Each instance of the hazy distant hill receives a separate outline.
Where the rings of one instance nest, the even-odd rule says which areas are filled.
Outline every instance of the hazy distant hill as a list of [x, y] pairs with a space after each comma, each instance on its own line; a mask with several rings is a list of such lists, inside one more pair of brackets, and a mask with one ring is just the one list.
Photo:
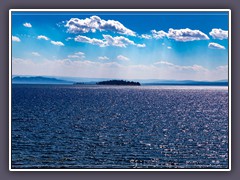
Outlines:
[[227, 80], [213, 81], [201, 81], [185, 80], [160, 80], [162, 81], [157, 81], [145, 83], [142, 84], [145, 85], [200, 85], [204, 86], [202, 85], [211, 86], [228, 86], [228, 82]]
[[24, 77], [16, 76], [12, 78], [12, 83], [15, 84], [71, 84], [74, 82], [59, 79], [53, 78], [44, 77], [40, 76], [30, 77]]
[[[19, 76], [13, 75], [12, 78], [12, 83], [15, 84], [75, 84], [77, 83], [87, 85], [93, 85], [102, 81], [108, 81], [112, 79], [104, 78], [94, 78], [74, 77], [63, 77], [43, 76]], [[140, 85], [185, 85], [214, 86], [228, 86], [228, 80], [208, 81], [204, 81], [184, 80], [168, 80], [148, 79], [127, 79], [127, 81], [136, 81], [140, 83], [142, 84]]]

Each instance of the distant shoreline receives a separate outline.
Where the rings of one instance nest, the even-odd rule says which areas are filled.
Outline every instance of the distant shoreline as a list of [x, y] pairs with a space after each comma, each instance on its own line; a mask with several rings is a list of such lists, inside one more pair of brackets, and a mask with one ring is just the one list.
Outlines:
[[[12, 83], [12, 85], [58, 85], [75, 86], [93, 86], [100, 87], [107, 86], [124, 87], [129, 87], [127, 86], [131, 87], [131, 85], [105, 85], [89, 84], [53, 84], [41, 83], [43, 84], [39, 83]], [[220, 85], [210, 84], [206, 85], [198, 84], [141, 84], [141, 86], [204, 86], [202, 87], [207, 86], [213, 86], [220, 87], [220, 86], [224, 87], [228, 87], [228, 85]], [[133, 85], [133, 87], [137, 87], [135, 86]]]
[[228, 80], [208, 81], [183, 80], [159, 80], [155, 79], [141, 80], [142, 79], [136, 80], [123, 80], [115, 79], [117, 80], [112, 79], [108, 80], [96, 79], [81, 79], [81, 78], [73, 80], [74, 79], [66, 79], [58, 77], [54, 78], [53, 77], [33, 76], [30, 77], [26, 76], [16, 76], [12, 78], [12, 84], [38, 84], [55, 85], [59, 84], [60, 85], [77, 85], [75, 86], [90, 85], [90, 86], [97, 85], [97, 86], [101, 85], [108, 86], [106, 85], [119, 86], [227, 86], [229, 85]]
[[142, 84], [142, 86], [224, 86], [228, 87], [228, 84]]

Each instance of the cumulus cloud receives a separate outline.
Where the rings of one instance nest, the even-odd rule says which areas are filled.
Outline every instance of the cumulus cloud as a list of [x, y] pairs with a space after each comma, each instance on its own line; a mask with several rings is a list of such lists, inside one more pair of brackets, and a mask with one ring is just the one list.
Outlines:
[[118, 60], [123, 61], [128, 61], [131, 60], [127, 57], [122, 55], [118, 55], [117, 58]]
[[99, 47], [113, 46], [120, 47], [124, 47], [124, 48], [128, 46], [129, 45], [133, 45], [139, 47], [144, 47], [147, 45], [143, 44], [137, 44], [133, 41], [128, 39], [128, 38], [121, 36], [112, 37], [111, 35], [103, 35], [104, 39], [102, 40], [94, 38], [91, 38], [84, 36], [79, 35], [75, 37], [74, 40], [78, 42], [82, 42], [91, 44], [101, 46]]
[[220, 29], [215, 28], [213, 29], [212, 30], [209, 34], [215, 39], [221, 39], [219, 40], [228, 39], [228, 31], [227, 31]]
[[39, 35], [38, 37], [37, 35], [37, 39], [42, 39], [47, 41], [48, 39], [49, 41], [49, 38], [43, 35]]
[[31, 28], [33, 26], [31, 24], [26, 22], [27, 23], [25, 23], [22, 25], [28, 28]]
[[133, 36], [136, 36], [136, 33], [133, 31], [127, 28], [121, 23], [119, 21], [111, 20], [104, 20], [97, 16], [91, 16], [90, 18], [82, 19], [75, 18], [71, 18], [65, 25], [68, 29], [67, 28], [67, 32], [72, 33], [86, 33], [92, 31], [90, 32], [103, 31], [110, 31], [116, 33]]
[[152, 30], [151, 31], [153, 38], [157, 39], [161, 39], [167, 36], [168, 34], [165, 32], [161, 30], [160, 31]]
[[101, 47], [105, 47], [107, 46], [106, 42], [105, 42], [102, 40], [94, 38], [91, 38], [84, 36], [79, 35], [77, 36], [73, 39], [77, 42], [80, 42], [87, 43], [100, 46]]
[[103, 35], [104, 39], [105, 39], [108, 46], [126, 47], [129, 45], [133, 45], [139, 47], [145, 47], [145, 44], [137, 44], [133, 41], [128, 39], [128, 38], [121, 36], [112, 37], [111, 35]]
[[62, 42], [58, 41], [51, 41], [52, 44], [58, 46], [64, 46], [64, 44]]
[[98, 59], [101, 60], [108, 60], [110, 59], [106, 56], [99, 56]]
[[152, 39], [152, 36], [148, 34], [143, 34], [139, 37], [141, 38], [146, 39]]
[[41, 55], [37, 52], [32, 52], [31, 54], [35, 56], [39, 56]]
[[142, 38], [148, 39], [152, 38], [157, 39], [162, 39], [165, 37], [170, 38], [168, 39], [173, 39], [177, 41], [188, 42], [186, 41], [203, 40], [208, 40], [209, 38], [208, 36], [199, 30], [192, 30], [188, 28], [182, 29], [175, 29], [171, 28], [167, 31], [169, 32], [166, 32], [162, 30], [159, 31], [155, 30], [151, 30], [151, 35], [149, 35], [145, 34], [140, 36]]
[[16, 42], [20, 42], [21, 41], [19, 37], [15, 36], [12, 36], [12, 41]]
[[107, 44], [111, 46], [124, 47], [125, 47], [130, 44], [133, 45], [135, 45], [135, 43], [127, 38], [123, 37], [124, 36], [119, 36], [113, 37], [110, 35], [103, 35], [104, 39], [105, 39]]
[[84, 59], [85, 57], [85, 53], [81, 52], [76, 52], [76, 53], [69, 55], [68, 54], [68, 58], [73, 58]]
[[225, 47], [219, 44], [211, 42], [212, 43], [209, 43], [208, 47], [214, 49], [225, 49]]
[[192, 30], [188, 28], [184, 29], [174, 29], [170, 28], [167, 35], [169, 39], [170, 38], [173, 39], [177, 41], [187, 42], [187, 41], [204, 40], [209, 40], [209, 37], [205, 34], [202, 32], [198, 30]]
[[136, 44], [137, 47], [140, 47], [143, 48], [147, 46], [144, 44]]

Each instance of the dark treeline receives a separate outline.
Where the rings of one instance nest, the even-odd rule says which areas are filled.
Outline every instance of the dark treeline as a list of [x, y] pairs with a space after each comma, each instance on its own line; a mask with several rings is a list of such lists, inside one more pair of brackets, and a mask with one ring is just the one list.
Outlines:
[[138, 82], [129, 81], [121, 80], [110, 80], [108, 81], [104, 81], [98, 82], [95, 84], [100, 85], [127, 85], [138, 86], [142, 85]]
[[72, 84], [76, 85], [84, 85], [86, 83], [82, 82], [76, 82]]

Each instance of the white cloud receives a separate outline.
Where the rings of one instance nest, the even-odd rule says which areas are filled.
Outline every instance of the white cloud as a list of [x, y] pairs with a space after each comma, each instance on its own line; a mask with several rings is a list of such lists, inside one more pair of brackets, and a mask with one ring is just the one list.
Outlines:
[[146, 65], [141, 64], [135, 65], [128, 65], [120, 64], [116, 62], [103, 61], [97, 62], [87, 60], [79, 61], [73, 61], [68, 59], [46, 60], [39, 62], [32, 60], [22, 59], [13, 57], [12, 66], [14, 75], [42, 75], [55, 76], [84, 77], [97, 78], [95, 77], [104, 78], [110, 78], [133, 79], [168, 79], [185, 80], [189, 79], [196, 80], [214, 80], [227, 79], [228, 75], [227, 66], [219, 66], [212, 70], [209, 70], [199, 65], [185, 66], [179, 66], [169, 62], [165, 61], [159, 61], [158, 63]]
[[[142, 34], [140, 37], [140, 38], [151, 39], [151, 38], [158, 39], [162, 39], [165, 37], [170, 38], [168, 39], [173, 39], [177, 41], [188, 42], [186, 41], [204, 40], [208, 40], [209, 38], [208, 36], [199, 30], [192, 30], [188, 28], [182, 29], [175, 29], [171, 28], [167, 31], [169, 32], [166, 32], [162, 30], [159, 31], [155, 30], [151, 30], [151, 35], [146, 34]], [[164, 43], [161, 45], [165, 45]]]
[[30, 28], [33, 26], [31, 24], [26, 22], [26, 23], [23, 24], [23, 26]]
[[36, 38], [38, 39], [42, 39], [47, 41], [48, 39], [49, 41], [49, 38], [43, 35], [40, 35]]
[[203, 72], [206, 71], [204, 72], [210, 71], [202, 66], [198, 65], [193, 65], [191, 66], [183, 66], [183, 69], [190, 70], [188, 69], [195, 71]]
[[122, 55], [118, 55], [117, 58], [118, 60], [123, 61], [128, 61], [131, 60], [127, 57]]
[[137, 44], [133, 41], [128, 39], [128, 38], [121, 36], [111, 37], [113, 36], [107, 35], [103, 35], [104, 39], [106, 40], [106, 44], [109, 46], [125, 47], [127, 47], [129, 45], [133, 45], [139, 47], [144, 47], [147, 45], [143, 44]]
[[110, 75], [111, 74], [115, 74], [117, 69], [122, 67], [123, 66], [115, 62], [109, 62], [105, 63], [89, 61], [90, 60], [77, 61], [73, 61], [68, 59], [64, 59], [48, 60], [46, 59], [40, 62], [38, 62], [31, 60], [26, 59], [16, 58], [13, 57], [12, 65], [13, 67], [13, 71], [12, 71], [14, 75], [44, 75], [55, 76], [88, 77], [106, 77]]
[[168, 34], [165, 32], [161, 30], [160, 31], [152, 30], [151, 31], [153, 38], [157, 39], [161, 39], [167, 36]]
[[155, 62], [154, 65], [158, 65], [161, 64], [170, 66], [174, 66], [175, 65], [167, 61], [157, 61], [159, 62]]
[[137, 47], [141, 47], [142, 48], [147, 46], [144, 44], [136, 44]]
[[86, 54], [83, 52], [76, 52], [75, 54], [80, 56], [84, 56]]
[[214, 49], [225, 49], [225, 47], [219, 44], [215, 43], [211, 42], [213, 43], [209, 43], [208, 47]]
[[139, 37], [141, 38], [146, 39], [152, 39], [152, 36], [147, 34], [143, 34]]
[[113, 37], [109, 35], [103, 35], [104, 39], [105, 39], [108, 46], [110, 45], [110, 46], [125, 47], [130, 44], [132, 45], [136, 44], [135, 43], [127, 38], [123, 37], [124, 36], [119, 36]]
[[81, 52], [76, 52], [76, 53], [69, 55], [68, 54], [68, 58], [73, 58], [84, 59], [85, 57], [85, 53]]
[[79, 58], [79, 56], [77, 55], [68, 55], [68, 58]]
[[217, 70], [225, 72], [228, 72], [228, 65], [222, 65], [224, 66], [220, 66], [216, 67], [216, 71]]
[[21, 41], [19, 37], [15, 36], [12, 36], [12, 41], [16, 42], [20, 42]]
[[172, 49], [172, 47], [168, 46], [167, 49]]
[[213, 29], [212, 30], [209, 34], [215, 39], [221, 39], [219, 40], [228, 39], [228, 31], [227, 31], [220, 29], [215, 28]]
[[69, 37], [64, 40], [68, 41], [72, 39], [74, 38], [71, 37]]
[[39, 56], [41, 55], [37, 52], [32, 52], [31, 54], [35, 56]]
[[111, 35], [103, 35], [104, 39], [102, 40], [94, 38], [91, 39], [91, 38], [84, 36], [79, 35], [75, 37], [74, 40], [78, 42], [82, 42], [91, 44], [101, 46], [99, 47], [113, 46], [120, 47], [124, 47], [124, 48], [128, 46], [129, 45], [133, 45], [139, 47], [144, 47], [147, 45], [143, 44], [137, 44], [133, 41], [128, 39], [128, 38], [121, 36], [112, 37]]
[[209, 37], [205, 34], [202, 32], [198, 30], [192, 30], [188, 28], [184, 29], [174, 29], [170, 28], [167, 35], [169, 39], [170, 38], [173, 39], [177, 41], [187, 42], [187, 41], [204, 40], [209, 40]]
[[105, 47], [107, 46], [106, 42], [105, 42], [102, 40], [101, 40], [94, 38], [91, 39], [91, 38], [84, 36], [79, 35], [77, 36], [73, 39], [77, 42], [82, 42], [91, 44], [100, 46], [101, 47]]
[[66, 24], [65, 27], [68, 27], [67, 32], [72, 33], [86, 33], [92, 31], [90, 32], [103, 31], [109, 31], [121, 34], [133, 36], [136, 36], [136, 33], [133, 31], [127, 28], [122, 24], [118, 21], [112, 20], [104, 20], [97, 16], [91, 16], [90, 18], [82, 19], [75, 18], [71, 18]]
[[106, 56], [99, 56], [98, 59], [101, 60], [108, 60], [110, 59]]
[[52, 44], [58, 46], [64, 46], [64, 44], [62, 42], [58, 41], [51, 41]]
[[168, 66], [175, 69], [182, 71], [187, 70], [196, 71], [200, 71], [204, 72], [205, 70], [205, 72], [209, 70], [199, 65], [185, 66], [176, 65], [167, 61], [159, 61], [153, 64], [156, 65], [163, 65]]

